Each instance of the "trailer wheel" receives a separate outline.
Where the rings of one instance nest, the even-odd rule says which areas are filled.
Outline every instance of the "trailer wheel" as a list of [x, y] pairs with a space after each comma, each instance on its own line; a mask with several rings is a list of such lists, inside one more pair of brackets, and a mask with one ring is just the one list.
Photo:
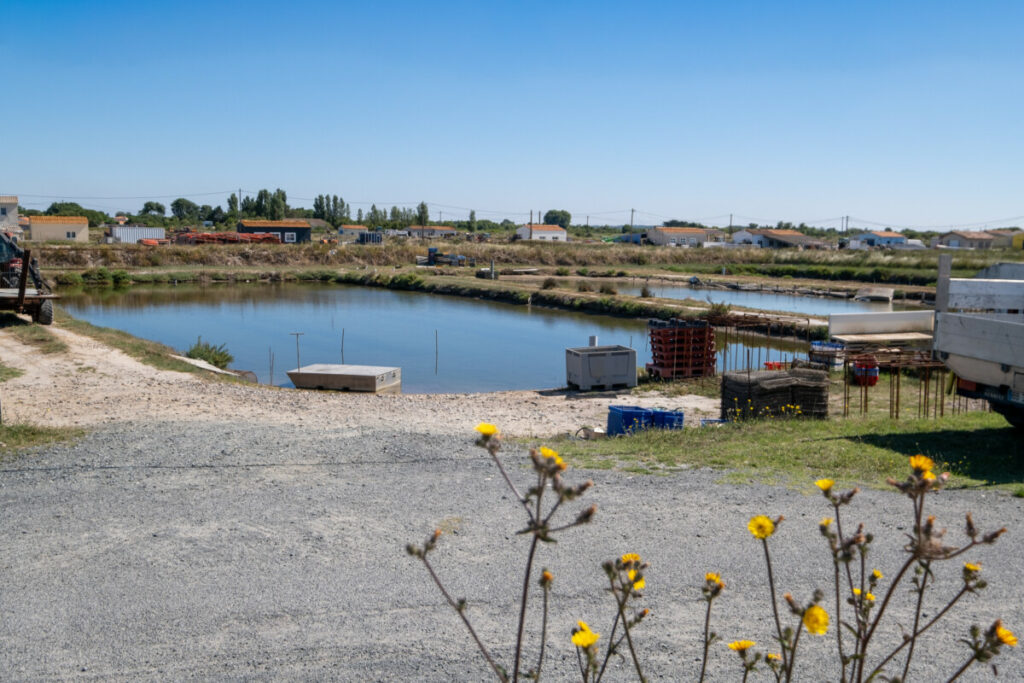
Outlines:
[[53, 304], [51, 300], [44, 300], [34, 312], [33, 317], [34, 322], [44, 325], [51, 325], [53, 321]]
[[996, 403], [991, 403], [993, 410], [1001, 414], [1008, 422], [1019, 430], [1024, 431], [1024, 408]]

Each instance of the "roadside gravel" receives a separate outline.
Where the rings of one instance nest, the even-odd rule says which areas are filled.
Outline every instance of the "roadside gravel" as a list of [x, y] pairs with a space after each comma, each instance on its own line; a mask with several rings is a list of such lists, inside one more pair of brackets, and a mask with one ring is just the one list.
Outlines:
[[[455, 595], [469, 598], [471, 619], [507, 665], [526, 539], [514, 535], [524, 521], [490, 460], [472, 444], [471, 417], [447, 418], [445, 430], [390, 420], [315, 419], [299, 424], [240, 418], [121, 421], [99, 427], [79, 443], [41, 448], [0, 464], [0, 680], [72, 679], [141, 680], [213, 679], [482, 680], [489, 674], [462, 627], [418, 563], [403, 552], [405, 542], [420, 542], [435, 526], [446, 530], [433, 561]], [[748, 637], [767, 647], [772, 626], [760, 547], [745, 528], [751, 514], [786, 515], [772, 543], [780, 589], [804, 600], [817, 585], [826, 588], [831, 569], [816, 523], [829, 512], [821, 498], [754, 482], [744, 485], [718, 484], [719, 472], [692, 469], [661, 476], [570, 470], [569, 480], [592, 477], [596, 485], [580, 502], [600, 507], [594, 524], [562, 534], [559, 544], [542, 548], [539, 563], [555, 574], [547, 674], [556, 681], [573, 678], [575, 662], [568, 635], [577, 618], [606, 635], [613, 615], [599, 564], [623, 552], [639, 552], [650, 564], [645, 602], [654, 613], [638, 632], [638, 645], [652, 680], [694, 680], [699, 669], [702, 608], [699, 591], [704, 571], [720, 571], [729, 586], [715, 608], [714, 629], [728, 641]], [[981, 528], [1010, 527], [1000, 544], [971, 554], [991, 583], [918, 650], [912, 680], [944, 680], [967, 656], [958, 641], [972, 621], [986, 625], [999, 616], [1020, 634], [1024, 629], [1024, 566], [1017, 539], [1024, 524], [1024, 501], [997, 492], [946, 491], [933, 498], [933, 509], [957, 541], [964, 511], [973, 510]], [[908, 515], [908, 502], [891, 492], [869, 491], [859, 495], [849, 513], [877, 533], [875, 566], [892, 577]], [[827, 638], [803, 637], [799, 681], [835, 680], [833, 623]], [[720, 643], [713, 648], [711, 680], [739, 680], [738, 657]], [[503, 456], [520, 486], [527, 486], [524, 449], [512, 446]], [[1006, 680], [1024, 679], [1020, 653], [1013, 649], [997, 661]], [[935, 597], [957, 590], [960, 562], [942, 568]], [[902, 594], [893, 615], [905, 626], [912, 617]], [[611, 680], [630, 680], [628, 667], [618, 662]], [[989, 674], [977, 667], [964, 680], [988, 680]], [[878, 645], [899, 637], [894, 625]], [[457, 409], [441, 401], [438, 415]]]

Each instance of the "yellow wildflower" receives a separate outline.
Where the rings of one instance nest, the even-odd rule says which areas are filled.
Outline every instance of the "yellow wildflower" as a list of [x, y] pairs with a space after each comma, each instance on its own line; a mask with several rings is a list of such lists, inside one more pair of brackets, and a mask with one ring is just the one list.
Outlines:
[[[633, 583], [633, 590], [641, 590], [645, 588], [645, 578], [641, 576], [641, 578]], [[637, 574], [637, 572], [634, 568], [628, 571], [628, 577], [630, 581], [633, 581]]]
[[813, 605], [804, 612], [802, 620], [804, 626], [809, 633], [816, 635], [822, 635], [826, 633], [829, 623], [829, 615], [824, 609], [817, 605]]
[[936, 476], [929, 470], [922, 472], [922, 479], [929, 481], [935, 480]]
[[542, 578], [544, 582], [549, 583], [553, 581], [553, 574], [547, 570], [542, 571]]
[[821, 527], [828, 527], [833, 523], [834, 519], [830, 517], [827, 517], [822, 519], [819, 523], [820, 528]]
[[767, 653], [765, 657], [767, 661], [780, 661], [782, 656], [776, 653]]
[[626, 553], [621, 556], [621, 560], [623, 564], [635, 563], [638, 564], [640, 563], [641, 559], [639, 555], [635, 553]]
[[[864, 595], [866, 599], [871, 602], [875, 601], [875, 596], [869, 592]], [[859, 597], [861, 594], [861, 590], [855, 587], [853, 590], [854, 595]]]
[[722, 584], [720, 574], [711, 572], [705, 573], [705, 578], [706, 582], [718, 584]]
[[834, 484], [834, 480], [825, 478], [826, 479], [820, 479], [815, 482], [816, 486], [823, 492], [827, 494], [833, 488]]
[[930, 457], [919, 454], [910, 457], [909, 460], [910, 467], [917, 473], [918, 472], [923, 473], [932, 470], [934, 467], [934, 462]]
[[542, 446], [538, 449], [542, 457], [553, 462], [558, 468], [562, 470], [566, 469], [566, 465], [563, 460], [555, 450]]
[[1000, 624], [997, 624], [995, 630], [997, 639], [1003, 644], [1013, 647], [1017, 645], [1018, 640], [1011, 630], [1004, 627]]
[[577, 621], [579, 628], [572, 636], [572, 643], [578, 647], [586, 649], [595, 644], [600, 635], [591, 631], [588, 625], [582, 621]]
[[499, 430], [495, 425], [488, 423], [480, 423], [475, 428], [477, 432], [484, 436], [495, 436], [499, 434]]
[[728, 644], [728, 646], [731, 650], [736, 651], [742, 653], [755, 646], [756, 642], [748, 640], [738, 640]]
[[766, 516], [759, 515], [751, 518], [748, 524], [748, 529], [754, 537], [762, 540], [767, 538], [773, 534], [775, 529], [774, 522]]
[[882, 572], [876, 569], [874, 569], [872, 573], [873, 578], [877, 581], [878, 580], [882, 580], [880, 579], [884, 578]]
[[980, 564], [969, 563], [965, 563], [964, 567], [967, 571], [976, 573], [981, 571], [981, 567]]

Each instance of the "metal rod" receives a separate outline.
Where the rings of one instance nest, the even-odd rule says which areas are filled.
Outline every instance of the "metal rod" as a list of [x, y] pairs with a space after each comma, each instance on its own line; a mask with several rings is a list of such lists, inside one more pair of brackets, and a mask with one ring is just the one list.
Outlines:
[[301, 369], [299, 340], [299, 337], [305, 334], [302, 332], [292, 332], [291, 335], [295, 336], [296, 340], [296, 356], [297, 360], [296, 365], [296, 370]]

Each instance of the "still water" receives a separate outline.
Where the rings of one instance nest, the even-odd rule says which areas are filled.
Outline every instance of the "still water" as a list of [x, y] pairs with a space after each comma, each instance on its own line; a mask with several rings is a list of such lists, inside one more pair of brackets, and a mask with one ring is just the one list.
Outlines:
[[[298, 353], [302, 364], [339, 363], [401, 367], [405, 393], [442, 393], [554, 388], [565, 385], [565, 347], [586, 346], [590, 335], [597, 335], [601, 345], [619, 344], [635, 348], [640, 367], [650, 360], [645, 321], [418, 293], [355, 286], [291, 284], [133, 288], [129, 290], [90, 290], [65, 294], [60, 304], [76, 318], [163, 343], [184, 352], [201, 336], [208, 343], [225, 345], [235, 359], [231, 367], [255, 372], [260, 382], [292, 387], [284, 371], [296, 368], [296, 338], [289, 333], [300, 332]], [[751, 337], [742, 342], [718, 343], [720, 370], [728, 358], [743, 358], [749, 346], [755, 358], [791, 358], [803, 345]]]
[[[648, 284], [648, 288], [655, 297], [678, 299], [690, 298], [703, 302], [708, 301], [770, 311], [781, 311], [825, 318], [830, 314], [870, 312], [883, 312], [893, 310], [892, 304], [881, 302], [863, 302], [846, 299], [791, 295], [774, 292], [695, 288], [683, 285], [653, 281]], [[621, 294], [637, 296], [641, 293], [642, 285], [616, 285], [617, 291]]]

